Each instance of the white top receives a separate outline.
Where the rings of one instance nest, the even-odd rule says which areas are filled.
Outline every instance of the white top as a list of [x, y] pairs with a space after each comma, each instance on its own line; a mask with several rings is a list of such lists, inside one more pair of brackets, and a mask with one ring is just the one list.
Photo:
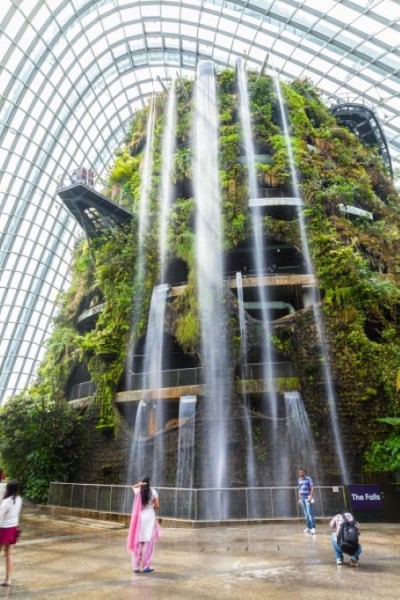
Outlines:
[[6, 528], [18, 526], [19, 522], [19, 517], [22, 505], [22, 500], [21, 496], [16, 496], [15, 501], [12, 496], [2, 500], [0, 507], [0, 528]]
[[[156, 518], [155, 513], [154, 506], [154, 500], [158, 497], [158, 493], [154, 488], [150, 488], [151, 492], [150, 500], [149, 504], [141, 509], [140, 517], [139, 534], [138, 542], [147, 542], [151, 541], [153, 533]], [[140, 492], [140, 489], [134, 489], [135, 495]]]

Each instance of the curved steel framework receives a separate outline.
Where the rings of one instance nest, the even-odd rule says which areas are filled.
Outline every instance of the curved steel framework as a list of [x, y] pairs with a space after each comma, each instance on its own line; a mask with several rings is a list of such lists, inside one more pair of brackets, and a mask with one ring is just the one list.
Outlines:
[[379, 122], [373, 110], [364, 103], [348, 101], [339, 101], [336, 105], [331, 108], [331, 111], [341, 125], [346, 127], [355, 133], [364, 144], [377, 147], [389, 173], [393, 178], [393, 170], [391, 158], [386, 139]]
[[400, 7], [397, 1], [387, 0], [187, 0], [0, 0], [0, 268], [0, 401], [23, 388], [32, 378], [43, 354], [43, 347], [54, 311], [54, 298], [67, 282], [69, 253], [80, 231], [75, 221], [55, 198], [57, 176], [84, 163], [105, 177], [115, 148], [121, 141], [136, 108], [169, 81], [172, 75], [192, 76], [199, 59], [212, 59], [218, 67], [233, 66], [237, 57], [245, 57], [248, 67], [259, 70], [272, 67], [286, 80], [307, 75], [327, 97], [347, 94], [370, 101], [382, 124], [395, 168], [400, 164], [400, 60], [398, 52]]

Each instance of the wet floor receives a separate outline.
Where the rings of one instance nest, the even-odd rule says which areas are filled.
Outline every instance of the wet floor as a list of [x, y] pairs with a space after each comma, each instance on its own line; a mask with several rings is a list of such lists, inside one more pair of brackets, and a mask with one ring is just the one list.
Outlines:
[[[132, 573], [129, 554], [125, 550], [127, 529], [121, 525], [71, 517], [55, 517], [25, 510], [21, 524], [22, 534], [15, 551], [15, 569], [12, 588], [0, 588], [0, 598], [71, 600], [79, 599], [148, 600], [209, 600], [320, 599], [367, 600], [400, 598], [400, 524], [368, 524], [363, 527], [362, 538], [363, 552], [358, 570], [349, 566], [337, 567], [330, 544], [330, 533], [325, 522], [319, 524], [316, 536], [304, 535], [298, 523], [198, 529], [180, 529], [164, 528], [162, 537], [157, 546], [154, 561], [155, 573], [136, 575]], [[0, 559], [1, 578], [4, 572], [4, 556]]]

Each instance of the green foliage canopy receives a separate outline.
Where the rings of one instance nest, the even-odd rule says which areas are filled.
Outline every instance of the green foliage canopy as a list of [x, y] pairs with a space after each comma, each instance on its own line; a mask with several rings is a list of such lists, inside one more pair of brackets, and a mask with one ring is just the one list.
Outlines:
[[65, 402], [57, 402], [33, 395], [22, 394], [13, 398], [0, 409], [0, 454], [8, 477], [18, 479], [27, 498], [36, 502], [46, 502], [50, 481], [70, 481], [78, 465], [84, 450], [82, 429], [79, 417]]

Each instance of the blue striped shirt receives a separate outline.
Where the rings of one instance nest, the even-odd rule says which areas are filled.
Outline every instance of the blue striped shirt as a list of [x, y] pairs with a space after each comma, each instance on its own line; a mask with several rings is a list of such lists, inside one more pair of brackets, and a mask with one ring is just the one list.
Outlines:
[[300, 478], [298, 480], [298, 484], [299, 496], [302, 498], [306, 498], [310, 495], [311, 491], [311, 489], [314, 485], [312, 479], [308, 476], [304, 476], [306, 477]]

